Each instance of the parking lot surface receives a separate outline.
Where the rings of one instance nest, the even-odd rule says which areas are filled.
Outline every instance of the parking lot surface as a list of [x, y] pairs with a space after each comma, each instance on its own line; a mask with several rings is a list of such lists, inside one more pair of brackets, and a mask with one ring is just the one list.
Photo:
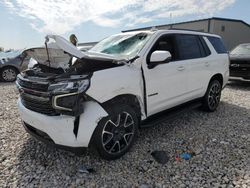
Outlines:
[[[81, 156], [77, 156], [71, 153], [52, 148], [31, 138], [25, 131], [20, 120], [16, 103], [17, 103], [18, 93], [14, 83], [4, 83], [0, 82], [0, 187], [120, 187], [224, 187], [250, 187], [250, 83], [230, 82], [227, 87], [223, 90], [222, 101], [217, 111], [213, 113], [207, 113], [197, 109], [183, 113], [170, 120], [165, 121], [151, 128], [142, 129], [135, 144], [129, 152], [119, 160], [111, 161], [102, 160], [98, 155], [92, 152], [88, 152]], [[168, 157], [168, 162], [164, 165], [155, 161], [151, 154], [151, 152], [156, 150], [162, 150], [166, 152]], [[194, 155], [188, 160], [176, 161], [176, 155], [192, 151]], [[94, 169], [88, 173], [83, 172], [84, 167]]]

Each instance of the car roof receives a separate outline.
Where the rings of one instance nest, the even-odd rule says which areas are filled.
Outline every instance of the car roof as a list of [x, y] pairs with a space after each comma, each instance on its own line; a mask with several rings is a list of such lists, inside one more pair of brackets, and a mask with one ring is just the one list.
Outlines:
[[177, 29], [153, 29], [151, 30], [146, 30], [134, 31], [121, 33], [118, 35], [125, 35], [129, 33], [130, 34], [147, 33], [153, 33], [151, 34], [156, 33], [157, 35], [160, 34], [189, 34], [194, 35], [209, 36], [213, 37], [222, 38], [218, 35], [213, 34], [209, 33], [196, 31], [189, 30]]

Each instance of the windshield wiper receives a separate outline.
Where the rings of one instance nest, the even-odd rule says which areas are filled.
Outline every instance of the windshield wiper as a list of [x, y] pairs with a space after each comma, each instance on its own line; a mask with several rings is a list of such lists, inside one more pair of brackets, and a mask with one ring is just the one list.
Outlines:
[[118, 64], [124, 64], [129, 65], [135, 61], [135, 60], [139, 58], [138, 54], [137, 56], [136, 56], [132, 58], [127, 60], [125, 59], [119, 60], [115, 62]]

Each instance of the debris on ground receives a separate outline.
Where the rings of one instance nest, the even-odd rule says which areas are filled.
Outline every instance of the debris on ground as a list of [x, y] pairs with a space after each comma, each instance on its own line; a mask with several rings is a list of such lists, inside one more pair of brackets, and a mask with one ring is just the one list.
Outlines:
[[89, 167], [81, 166], [78, 171], [81, 173], [90, 174], [88, 173], [93, 173], [96, 171], [94, 169]]
[[192, 156], [190, 156], [192, 155], [188, 153], [184, 153], [180, 155], [180, 158], [186, 160], [190, 160]]
[[152, 157], [159, 163], [164, 164], [166, 164], [169, 160], [169, 158], [166, 152], [164, 151], [156, 151], [158, 150], [151, 152]]

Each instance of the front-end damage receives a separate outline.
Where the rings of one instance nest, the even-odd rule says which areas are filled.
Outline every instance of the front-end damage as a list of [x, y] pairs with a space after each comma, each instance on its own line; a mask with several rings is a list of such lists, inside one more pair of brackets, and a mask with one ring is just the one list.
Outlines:
[[[59, 37], [50, 37], [57, 42], [50, 44], [46, 44], [46, 48], [35, 48], [29, 49], [24, 52], [35, 60], [36, 64], [31, 68], [19, 74], [16, 83], [20, 93], [20, 97], [18, 103], [20, 114], [27, 130], [30, 127], [32, 131], [37, 133], [41, 131], [40, 137], [46, 134], [55, 144], [72, 147], [88, 147], [92, 135], [100, 119], [108, 115], [102, 104], [109, 99], [126, 91], [124, 89], [114, 92], [112, 91], [108, 97], [101, 93], [97, 94], [104, 86], [108, 89], [113, 90], [105, 85], [107, 81], [101, 84], [102, 80], [100, 77], [102, 71], [112, 70], [110, 74], [104, 73], [107, 75], [119, 76], [131, 74], [129, 70], [129, 66], [123, 66], [130, 63], [128, 60], [116, 59], [108, 55], [88, 53], [83, 53], [74, 46]], [[119, 70], [116, 74], [111, 73], [116, 66]], [[99, 98], [102, 94], [106, 98]], [[73, 58], [77, 59], [72, 63]], [[107, 80], [112, 80], [112, 78], [107, 78]], [[131, 91], [136, 89], [131, 87]], [[134, 79], [131, 75], [130, 79]], [[122, 80], [121, 84], [126, 80]], [[111, 96], [112, 92], [115, 95]]]
[[76, 117], [72, 116], [65, 115], [55, 116], [47, 116], [47, 115], [35, 112], [25, 107], [19, 98], [18, 104], [21, 117], [24, 123], [33, 127], [47, 134], [54, 143], [58, 145], [62, 145], [70, 147], [88, 147], [93, 131], [94, 133], [95, 126], [101, 118], [108, 115], [106, 111], [97, 103], [93, 101], [89, 101], [82, 104], [85, 110], [79, 117], [78, 131], [74, 132], [76, 124], [75, 125]]

